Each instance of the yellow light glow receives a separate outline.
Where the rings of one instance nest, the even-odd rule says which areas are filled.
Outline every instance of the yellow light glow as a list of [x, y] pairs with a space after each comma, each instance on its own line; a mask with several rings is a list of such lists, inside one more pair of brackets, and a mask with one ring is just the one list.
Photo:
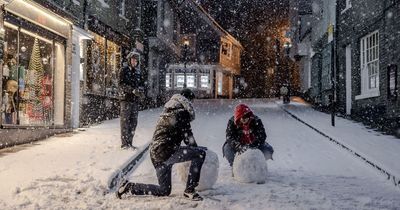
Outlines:
[[18, 27], [14, 25], [7, 22], [4, 22], [4, 26], [6, 26], [6, 27], [14, 29], [14, 30], [18, 30]]
[[190, 44], [189, 40], [184, 40], [184, 45], [188, 46]]
[[[5, 6], [5, 10], [16, 15], [36, 24], [53, 32], [62, 36], [66, 36], [65, 32], [60, 31], [56, 28], [51, 28], [51, 25], [58, 26], [62, 28], [66, 28], [70, 25], [74, 25], [72, 22], [56, 14], [51, 12], [42, 6], [35, 2], [30, 0], [14, 0]], [[50, 25], [47, 25], [47, 19]]]
[[36, 38], [38, 39], [46, 42], [52, 44], [52, 41], [43, 37], [40, 36], [34, 33], [21, 28], [20, 32], [21, 30], [21, 32]]
[[40, 5], [33, 1], [29, 0], [15, 0], [10, 3], [11, 4], [15, 1], [20, 2], [28, 9], [33, 9], [34, 11], [42, 14], [48, 18], [53, 20], [63, 25], [73, 24], [72, 22], [64, 18], [57, 15], [58, 14], [48, 12], [48, 10], [44, 8]]

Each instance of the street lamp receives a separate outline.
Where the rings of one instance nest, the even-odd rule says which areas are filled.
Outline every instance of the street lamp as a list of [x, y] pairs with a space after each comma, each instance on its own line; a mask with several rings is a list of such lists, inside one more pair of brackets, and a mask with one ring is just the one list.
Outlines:
[[184, 55], [183, 53], [184, 63], [184, 81], [183, 88], [186, 88], [187, 86], [186, 70], [187, 60], [187, 54], [188, 48], [190, 44], [189, 40], [186, 37], [183, 42], [183, 51]]
[[290, 103], [291, 85], [291, 72], [289, 66], [289, 56], [290, 50], [292, 46], [293, 45], [289, 42], [286, 42], [284, 45], [286, 61], [286, 69], [287, 73], [286, 80], [286, 84], [284, 84], [288, 87], [286, 87], [286, 91], [284, 87], [281, 88], [281, 89], [284, 94], [283, 97], [283, 102], [286, 104]]

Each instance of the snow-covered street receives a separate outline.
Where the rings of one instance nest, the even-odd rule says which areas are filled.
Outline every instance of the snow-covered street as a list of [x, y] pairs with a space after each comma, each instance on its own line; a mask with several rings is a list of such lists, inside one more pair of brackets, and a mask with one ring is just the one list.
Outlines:
[[[56, 137], [10, 154], [2, 152], [0, 159], [0, 177], [2, 181], [0, 185], [0, 203], [4, 209], [186, 209], [190, 208], [207, 209], [398, 209], [400, 205], [400, 191], [384, 179], [376, 170], [326, 139], [321, 135], [296, 120], [281, 109], [275, 100], [264, 100], [259, 99], [238, 101], [222, 100], [199, 100], [195, 102], [196, 120], [192, 123], [193, 133], [199, 145], [207, 147], [218, 154], [220, 165], [219, 177], [213, 189], [200, 192], [206, 199], [201, 202], [188, 201], [182, 197], [184, 185], [173, 170], [173, 187], [171, 197], [134, 196], [121, 200], [116, 199], [114, 194], [103, 195], [110, 177], [135, 152], [121, 151], [119, 147], [119, 123], [117, 119], [61, 139]], [[234, 106], [240, 102], [247, 103], [262, 120], [268, 136], [267, 141], [275, 148], [274, 161], [268, 160], [268, 177], [265, 184], [245, 184], [236, 182], [232, 177], [228, 163], [222, 156], [221, 147], [225, 140], [226, 125]], [[160, 109], [141, 111], [134, 143], [143, 148], [151, 138]], [[136, 169], [129, 177], [131, 181], [147, 183], [156, 183], [156, 175], [147, 153]]]

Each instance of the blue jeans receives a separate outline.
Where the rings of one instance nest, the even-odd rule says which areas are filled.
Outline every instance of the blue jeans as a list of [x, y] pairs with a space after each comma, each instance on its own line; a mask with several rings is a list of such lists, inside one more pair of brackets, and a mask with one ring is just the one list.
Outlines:
[[172, 186], [171, 181], [171, 174], [172, 166], [176, 163], [191, 161], [188, 178], [186, 186], [185, 192], [194, 192], [196, 186], [198, 186], [200, 175], [202, 165], [203, 165], [206, 154], [206, 148], [202, 147], [181, 146], [169, 159], [164, 162], [155, 164], [153, 163], [156, 170], [159, 185], [136, 183], [128, 183], [129, 191], [134, 195], [147, 195], [162, 196], [166, 196], [170, 195]]
[[[237, 152], [227, 143], [226, 142], [223, 146], [223, 154], [224, 156], [228, 161], [231, 167], [233, 164], [233, 163], [235, 156]], [[271, 159], [272, 159], [272, 155], [274, 151], [273, 147], [267, 143], [264, 144], [259, 146], [258, 149], [263, 152], [264, 155], [266, 160]]]

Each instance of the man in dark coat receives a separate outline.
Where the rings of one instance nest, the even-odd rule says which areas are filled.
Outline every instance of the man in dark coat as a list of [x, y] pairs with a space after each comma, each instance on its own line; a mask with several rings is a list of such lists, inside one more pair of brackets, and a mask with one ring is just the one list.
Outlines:
[[274, 151], [271, 145], [265, 142], [267, 136], [261, 119], [257, 117], [247, 105], [243, 104], [239, 104], [235, 109], [233, 118], [232, 116], [228, 123], [226, 133], [226, 141], [223, 147], [223, 152], [224, 156], [228, 161], [231, 167], [233, 163], [234, 158], [237, 153], [242, 153], [249, 148], [256, 148], [262, 151], [266, 159], [272, 159], [272, 155]]
[[139, 59], [139, 54], [135, 52], [130, 52], [127, 57], [129, 63], [127, 66], [123, 67], [120, 73], [119, 83], [120, 93], [120, 115], [121, 137], [121, 148], [124, 149], [134, 148], [132, 145], [132, 141], [134, 136], [137, 124], [138, 118], [139, 105], [140, 99], [144, 97], [144, 85], [141, 73], [137, 67]]
[[[153, 140], [150, 146], [150, 154], [151, 160], [156, 170], [159, 185], [144, 184], [138, 183], [132, 183], [125, 180], [122, 182], [116, 194], [119, 199], [124, 194], [143, 195], [168, 196], [171, 192], [171, 172], [173, 164], [181, 162], [191, 161], [191, 164], [184, 195], [186, 197], [193, 200], [202, 200], [202, 198], [195, 190], [200, 178], [200, 173], [206, 154], [204, 147], [198, 147], [192, 132], [190, 122], [195, 119], [195, 114], [191, 102], [194, 98], [194, 93], [188, 89], [184, 89], [181, 93], [173, 95], [169, 101], [165, 104], [163, 113], [160, 116], [153, 136]], [[189, 146], [180, 146], [182, 141]]]

